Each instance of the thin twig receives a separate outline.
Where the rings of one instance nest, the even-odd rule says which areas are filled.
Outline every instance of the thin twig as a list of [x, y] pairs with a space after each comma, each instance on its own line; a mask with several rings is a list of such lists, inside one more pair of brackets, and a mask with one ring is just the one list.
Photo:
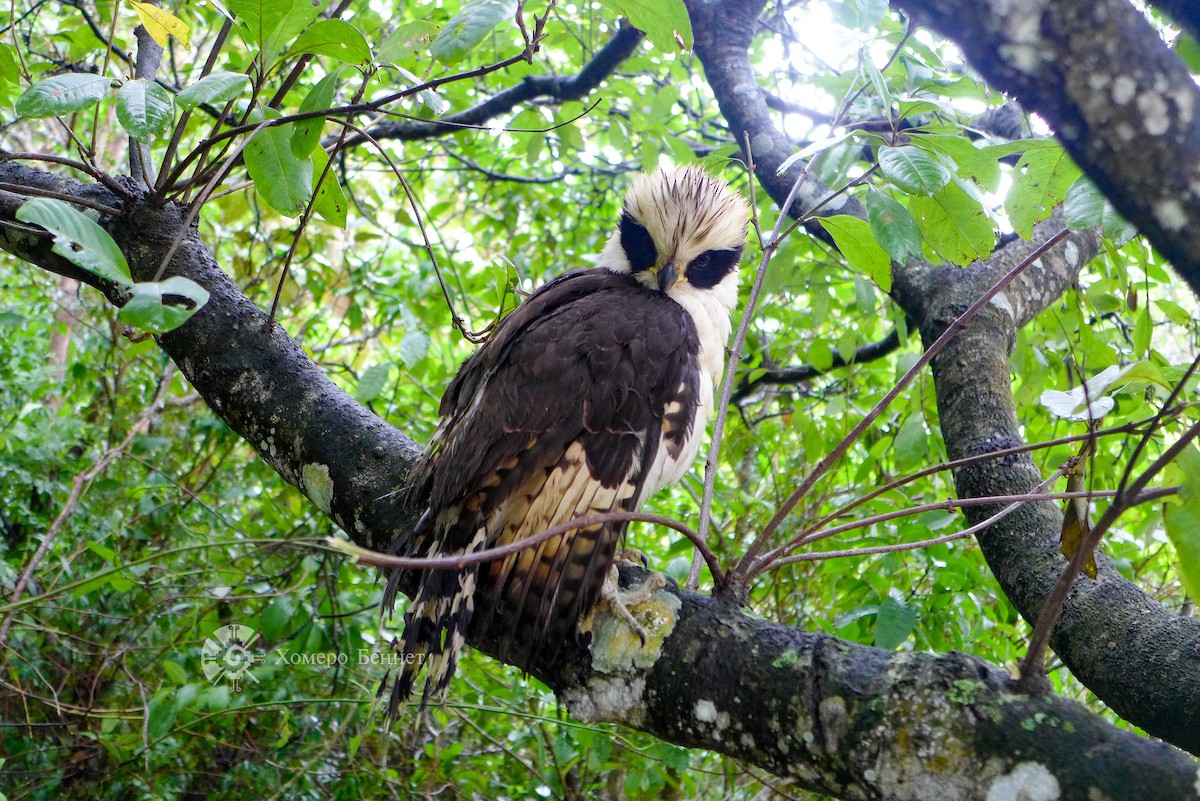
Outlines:
[[1001, 278], [947, 327], [897, 383], [847, 435], [824, 457], [820, 459], [800, 485], [775, 513], [729, 576], [730, 587], [742, 587], [767, 565], [766, 561], [757, 558], [774, 533], [799, 502], [822, 476], [849, 451], [850, 446], [866, 431], [900, 393], [922, 372], [925, 367], [971, 319], [1014, 279], [1046, 253], [1069, 235], [1070, 231], [1064, 227], [1031, 252], [1028, 256]]
[[349, 553], [360, 563], [382, 568], [412, 570], [460, 569], [468, 565], [488, 562], [525, 550], [550, 539], [561, 536], [569, 532], [610, 523], [631, 522], [645, 522], [670, 528], [688, 537], [703, 555], [710, 568], [719, 573], [720, 567], [715, 556], [700, 539], [697, 533], [679, 521], [657, 514], [623, 511], [581, 516], [553, 526], [533, 535], [505, 545], [452, 556], [422, 557], [403, 557], [390, 555], [350, 546], [343, 540], [329, 538], [331, 547], [340, 553]]

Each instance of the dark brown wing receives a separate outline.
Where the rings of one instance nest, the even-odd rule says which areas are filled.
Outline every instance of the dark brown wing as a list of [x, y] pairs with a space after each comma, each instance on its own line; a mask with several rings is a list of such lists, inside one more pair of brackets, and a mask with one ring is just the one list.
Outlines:
[[[640, 502], [647, 472], [668, 429], [668, 448], [693, 433], [699, 390], [698, 340], [694, 324], [680, 305], [629, 277], [599, 269], [566, 274], [544, 286], [501, 323], [495, 335], [463, 365], [442, 400], [443, 422], [413, 477], [410, 493], [429, 504], [416, 533], [418, 553], [433, 555], [463, 553], [521, 539], [583, 514], [633, 508]], [[427, 572], [406, 617], [403, 649], [438, 654], [428, 680], [438, 692], [453, 673], [454, 655], [475, 612], [475, 595], [488, 605], [476, 626], [500, 625], [524, 652], [570, 634], [579, 616], [594, 604], [624, 525], [616, 524], [570, 533], [483, 567]]]

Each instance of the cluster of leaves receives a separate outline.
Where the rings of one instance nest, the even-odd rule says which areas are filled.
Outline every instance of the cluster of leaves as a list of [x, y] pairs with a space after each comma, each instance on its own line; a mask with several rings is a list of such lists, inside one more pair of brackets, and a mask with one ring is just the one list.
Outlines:
[[[625, 172], [703, 156], [717, 170], [736, 152], [692, 55], [686, 17], [619, 0], [567, 14], [542, 5], [546, 23], [533, 55], [513, 1], [470, 0], [403, 9], [362, 3], [347, 22], [300, 0], [235, 0], [229, 40], [215, 65], [201, 64], [227, 22], [218, 5], [96, 3], [97, 20], [82, 6], [46, 7], [8, 21], [25, 41], [47, 41], [47, 52], [0, 44], [0, 103], [27, 120], [5, 133], [15, 142], [51, 142], [112, 173], [121, 167], [98, 156], [140, 141], [160, 170], [146, 179], [163, 197], [196, 203], [202, 233], [218, 262], [264, 306], [281, 286], [278, 319], [349, 392], [419, 440], [431, 433], [440, 392], [472, 345], [450, 326], [442, 285], [467, 329], [483, 332], [521, 291], [598, 253], [613, 223]], [[566, 722], [546, 692], [488, 659], [467, 659], [447, 706], [423, 725], [382, 731], [369, 705], [385, 668], [357, 655], [385, 653], [373, 575], [296, 544], [331, 528], [215, 420], [148, 343], [123, 343], [113, 313], [85, 294], [85, 308], [57, 325], [48, 282], [4, 266], [0, 346], [0, 492], [4, 587], [13, 586], [64, 508], [76, 478], [122, 440], [168, 380], [168, 402], [109, 469], [87, 484], [17, 607], [0, 603], [0, 620], [14, 614], [0, 691], [3, 719], [31, 724], [0, 739], [13, 794], [172, 797], [211, 792], [353, 797], [453, 791], [481, 797], [751, 797], [762, 785], [736, 764], [627, 733]], [[1195, 304], [1173, 294], [1163, 266], [1104, 205], [1055, 143], [1031, 137], [1013, 141], [974, 129], [980, 111], [1001, 105], [936, 42], [908, 35], [882, 2], [808, 3], [842, 41], [870, 43], [822, 61], [789, 33], [759, 55], [779, 94], [814, 106], [780, 114], [812, 176], [864, 203], [866, 220], [842, 214], [821, 221], [839, 250], [793, 233], [772, 261], [738, 381], [748, 383], [776, 365], [809, 364], [822, 371], [897, 328], [905, 345], [891, 356], [794, 386], [745, 394], [729, 424], [718, 475], [712, 548], [731, 564], [805, 475], [917, 358], [902, 316], [886, 301], [891, 261], [915, 257], [962, 263], [991, 253], [1001, 228], [1024, 236], [1061, 201], [1073, 226], [1104, 226], [1107, 250], [1065, 300], [1021, 333], [1011, 365], [1030, 442], [1079, 433], [1082, 424], [1049, 412], [1041, 397], [1115, 365], [1142, 364], [1139, 380], [1111, 386], [1106, 425], [1148, 418], [1197, 341]], [[795, 563], [763, 575], [751, 589], [758, 614], [889, 648], [969, 651], [999, 663], [1018, 659], [1025, 631], [969, 542], [875, 556]], [[930, 385], [918, 382], [814, 489], [778, 535], [787, 539], [872, 489], [945, 457]], [[409, 135], [402, 128], [466, 110], [527, 78], [575, 74], [615, 31], [619, 14], [646, 28], [650, 41], [619, 66], [593, 101], [529, 104], [451, 136]], [[1169, 604], [1183, 599], [1159, 509], [1137, 509], [1104, 543], [1117, 565]], [[74, 217], [55, 223], [53, 206], [30, 202], [25, 217], [79, 245], [60, 251], [133, 294], [181, 295], [193, 312], [204, 300], [191, 288], [133, 285], [123, 259]], [[233, 621], [258, 631], [265, 659], [238, 693], [204, 678], [204, 641]], [[961, 526], [961, 515], [938, 509], [807, 545], [815, 552], [917, 541]], [[952, 496], [949, 475], [938, 474], [876, 497], [853, 512], [864, 517]], [[689, 543], [638, 525], [631, 538], [660, 568], [682, 581], [692, 556]], [[137, 21], [167, 47], [159, 82], [123, 74]], [[1120, 477], [1128, 444], [1115, 437], [1096, 443], [1089, 476], [1098, 489]], [[653, 510], [691, 521], [703, 490], [697, 474], [652, 501]], [[72, 338], [70, 365], [47, 365], [47, 342], [56, 333]], [[183, 321], [155, 303], [135, 324], [162, 331]], [[390, 118], [392, 140], [361, 137], [365, 113]], [[1038, 454], [1048, 474], [1075, 452], [1061, 445]], [[347, 665], [280, 660], [280, 655], [347, 655]], [[776, 216], [760, 202], [759, 226], [767, 231]]]

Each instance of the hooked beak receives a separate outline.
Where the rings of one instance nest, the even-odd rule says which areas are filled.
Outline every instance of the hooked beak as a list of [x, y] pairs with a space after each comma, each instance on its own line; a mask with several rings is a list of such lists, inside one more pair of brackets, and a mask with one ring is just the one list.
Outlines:
[[679, 272], [677, 264], [673, 261], [670, 261], [660, 268], [657, 274], [658, 287], [661, 292], [666, 292], [679, 280]]

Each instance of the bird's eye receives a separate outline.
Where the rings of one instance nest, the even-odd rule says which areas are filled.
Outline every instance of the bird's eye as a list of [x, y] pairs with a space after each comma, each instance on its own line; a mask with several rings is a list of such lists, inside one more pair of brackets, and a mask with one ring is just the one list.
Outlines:
[[698, 256], [687, 265], [686, 274], [688, 282], [699, 289], [705, 289], [710, 288], [718, 283], [736, 267], [743, 249], [739, 248], [726, 250], [716, 249], [707, 251]]

